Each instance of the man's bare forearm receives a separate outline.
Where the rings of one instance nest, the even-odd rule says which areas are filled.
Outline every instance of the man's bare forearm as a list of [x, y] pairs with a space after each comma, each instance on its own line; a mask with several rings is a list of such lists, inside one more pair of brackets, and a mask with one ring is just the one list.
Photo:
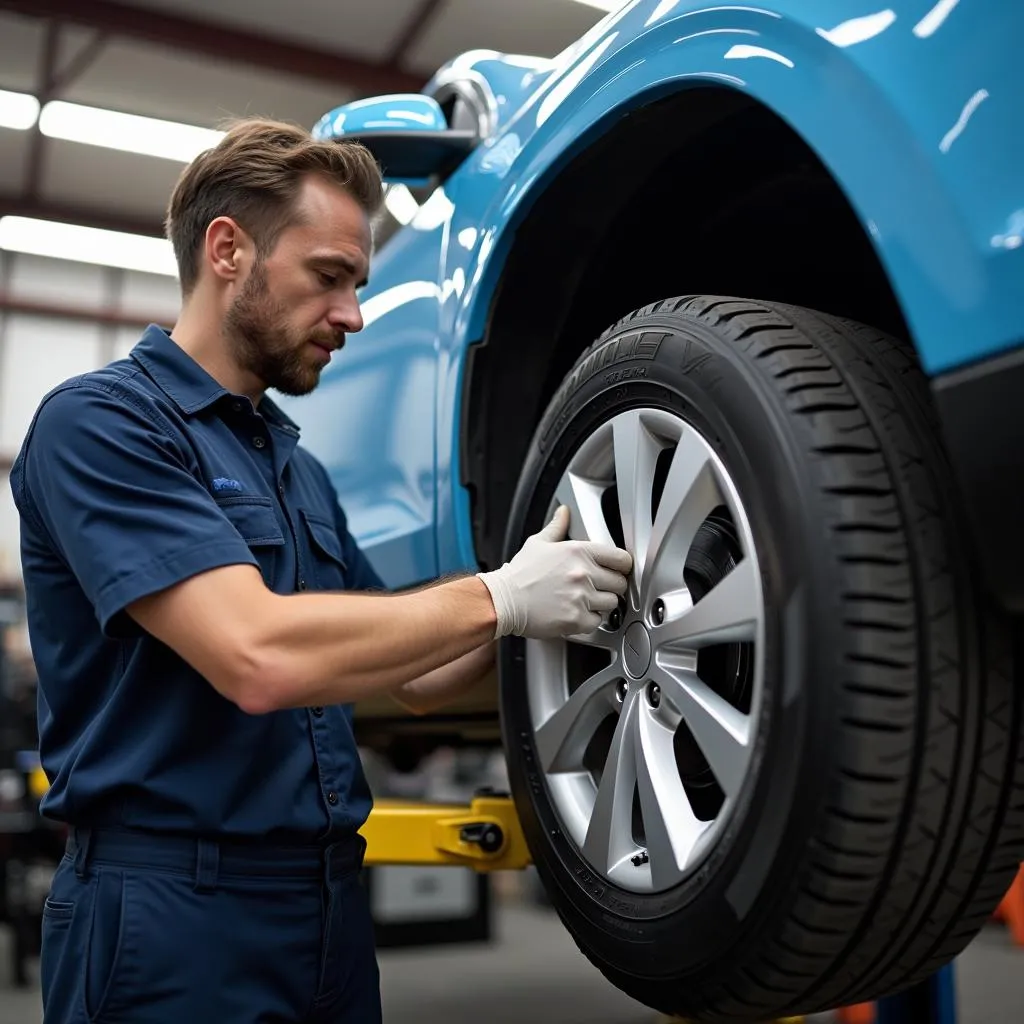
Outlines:
[[451, 581], [416, 592], [388, 595], [341, 593], [280, 595], [269, 591], [255, 564], [230, 564], [203, 572], [132, 602], [126, 610], [146, 630], [174, 650], [222, 694], [250, 713], [261, 714], [280, 708], [348, 703], [388, 692], [424, 676], [486, 644], [498, 634], [549, 638], [589, 631], [598, 627], [602, 614], [614, 608], [625, 591], [632, 560], [627, 551], [605, 545], [566, 540], [570, 511], [562, 505], [550, 523], [531, 537], [508, 563], [492, 571]]
[[273, 601], [273, 611], [259, 628], [252, 666], [264, 679], [253, 678], [253, 686], [269, 688], [266, 698], [272, 708], [351, 702], [399, 687], [443, 667], [494, 639], [495, 613], [489, 591], [476, 577], [468, 577], [416, 592], [393, 595], [340, 594], [292, 594]]
[[496, 646], [495, 642], [489, 642], [453, 661], [406, 683], [402, 684], [394, 690], [392, 696], [400, 705], [415, 714], [427, 714], [444, 707], [472, 690], [482, 682], [495, 666]]

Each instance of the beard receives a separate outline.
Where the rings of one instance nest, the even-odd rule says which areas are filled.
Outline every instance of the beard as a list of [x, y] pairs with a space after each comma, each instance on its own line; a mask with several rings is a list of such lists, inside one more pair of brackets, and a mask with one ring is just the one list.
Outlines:
[[264, 265], [257, 263], [225, 316], [225, 328], [234, 358], [242, 369], [252, 374], [266, 386], [288, 396], [300, 396], [310, 393], [319, 383], [322, 366], [309, 360], [307, 344], [313, 341], [332, 349], [339, 346], [340, 336], [323, 332], [299, 333], [288, 323], [287, 308], [269, 293]]

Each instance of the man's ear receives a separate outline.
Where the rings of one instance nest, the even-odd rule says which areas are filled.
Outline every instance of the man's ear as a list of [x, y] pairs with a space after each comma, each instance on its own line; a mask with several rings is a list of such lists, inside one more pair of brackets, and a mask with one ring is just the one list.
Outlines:
[[234, 281], [244, 274], [251, 244], [249, 237], [231, 217], [222, 216], [213, 220], [208, 226], [205, 237], [205, 261], [214, 275], [224, 281]]

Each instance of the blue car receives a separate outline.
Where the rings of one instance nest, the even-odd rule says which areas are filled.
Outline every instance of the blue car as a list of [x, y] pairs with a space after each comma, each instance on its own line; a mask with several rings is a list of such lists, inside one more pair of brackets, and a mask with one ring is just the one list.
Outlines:
[[322, 139], [361, 139], [378, 157], [391, 191], [363, 304], [365, 325], [311, 396], [283, 403], [332, 475], [358, 539], [392, 588], [502, 564], [561, 502], [572, 509], [572, 535], [624, 544], [635, 558], [628, 595], [596, 632], [564, 642], [505, 641], [491, 699], [413, 723], [364, 714], [364, 743], [405, 754], [440, 742], [503, 742], [513, 796], [543, 885], [577, 944], [617, 987], [656, 1010], [704, 1021], [760, 1021], [847, 1005], [904, 989], [953, 959], [988, 920], [1024, 859], [1024, 688], [1014, 684], [1024, 608], [1024, 77], [1024, 5], [922, 0], [702, 4], [687, 0], [630, 0], [553, 60], [472, 51], [445, 65], [419, 94], [364, 99], [325, 114], [313, 131]]

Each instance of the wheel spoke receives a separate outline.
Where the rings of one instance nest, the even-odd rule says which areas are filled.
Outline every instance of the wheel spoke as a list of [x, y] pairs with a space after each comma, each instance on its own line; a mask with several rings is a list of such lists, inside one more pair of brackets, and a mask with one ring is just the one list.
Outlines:
[[619, 507], [625, 546], [633, 555], [634, 565], [631, 581], [642, 578], [652, 525], [652, 492], [656, 466], [662, 446], [644, 424], [640, 410], [632, 410], [616, 417], [613, 423], [613, 448]]
[[620, 649], [621, 643], [621, 638], [618, 632], [608, 629], [600, 627], [589, 633], [574, 634], [565, 638], [567, 642], [611, 651]]
[[633, 795], [637, 780], [636, 769], [636, 722], [638, 703], [635, 698], [627, 698], [619, 718], [598, 788], [582, 849], [584, 856], [606, 874], [635, 849], [632, 837], [632, 813]]
[[668, 888], [677, 881], [689, 862], [695, 846], [707, 826], [696, 818], [679, 775], [673, 744], [673, 733], [654, 717], [641, 709], [639, 714], [637, 756], [638, 788], [653, 884], [658, 888]]
[[735, 796], [741, 786], [749, 757], [751, 729], [750, 717], [741, 712], [709, 687], [694, 672], [674, 671], [660, 667], [654, 675], [662, 689], [662, 699], [667, 698], [680, 714], [707, 760], [712, 771], [726, 796]]
[[[631, 892], [665, 892], [692, 875], [729, 824], [736, 797], [745, 785], [763, 702], [765, 597], [750, 522], [737, 487], [711, 439], [675, 411], [655, 405], [626, 409], [617, 400], [582, 437], [562, 470], [551, 504], [569, 507], [569, 538], [626, 547], [634, 560], [623, 602], [592, 631], [526, 645], [526, 686], [536, 761], [558, 827], [576, 846], [593, 875]], [[715, 778], [727, 800], [705, 820], [699, 793], [681, 775], [680, 760], [692, 761], [716, 793]], [[723, 667], [708, 646], [743, 643], [740, 660], [727, 668], [742, 675], [720, 687], [717, 674]], [[594, 673], [575, 689], [578, 678]]]
[[685, 428], [680, 438], [672, 459], [651, 531], [641, 588], [641, 599], [646, 602], [648, 597], [679, 586], [682, 580], [682, 568], [699, 527], [715, 507], [723, 501], [709, 451], [699, 436], [693, 430]]
[[743, 558], [729, 573], [695, 604], [681, 614], [652, 629], [651, 634], [652, 644], [657, 648], [664, 646], [682, 646], [696, 648], [717, 643], [754, 640], [760, 613], [760, 585], [752, 558]]
[[585, 540], [612, 545], [613, 541], [601, 505], [601, 497], [605, 488], [568, 471], [560, 482], [555, 495], [556, 504], [565, 504], [570, 510], [569, 538], [576, 540]]
[[569, 699], [538, 728], [535, 734], [538, 752], [544, 770], [551, 773], [582, 771], [584, 752], [601, 722], [615, 708], [615, 684], [622, 674], [621, 666], [614, 662], [590, 677], [570, 695]]

